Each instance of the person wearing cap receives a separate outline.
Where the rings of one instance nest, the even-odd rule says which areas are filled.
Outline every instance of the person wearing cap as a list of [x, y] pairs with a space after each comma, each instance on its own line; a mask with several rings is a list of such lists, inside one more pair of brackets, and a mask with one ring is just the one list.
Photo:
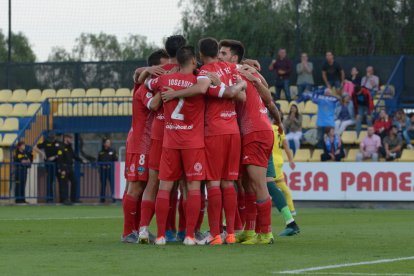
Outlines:
[[106, 196], [106, 185], [109, 181], [111, 192], [112, 202], [115, 202], [114, 193], [114, 162], [118, 161], [118, 157], [115, 150], [111, 146], [111, 140], [108, 138], [104, 138], [102, 141], [102, 150], [98, 153], [99, 171], [101, 184], [100, 197], [100, 203], [104, 203]]
[[56, 168], [57, 152], [60, 147], [62, 143], [56, 140], [56, 136], [54, 132], [50, 131], [44, 141], [34, 146], [33, 150], [40, 155], [43, 159], [45, 163], [47, 185], [46, 188], [46, 199], [47, 203], [53, 202], [54, 194], [54, 183], [56, 175]]
[[[75, 177], [73, 165], [74, 165], [74, 160], [85, 163], [87, 162], [74, 153], [72, 146], [72, 141], [73, 137], [69, 134], [65, 134], [63, 137], [63, 142], [61, 146], [57, 152], [57, 168], [59, 185], [60, 197], [60, 202], [66, 204], [76, 203], [80, 203], [79, 198], [77, 192], [78, 184]], [[68, 182], [71, 182], [70, 202], [68, 198]]]
[[397, 125], [393, 125], [390, 130], [388, 136], [385, 137], [383, 141], [383, 147], [380, 149], [381, 153], [386, 160], [387, 161], [392, 161], [401, 156], [402, 150], [403, 141], [401, 137], [398, 134], [398, 127]]
[[341, 137], [342, 133], [346, 130], [346, 128], [354, 124], [355, 123], [354, 119], [355, 117], [353, 104], [349, 95], [350, 94], [344, 93], [341, 98], [341, 100], [338, 104], [335, 111], [336, 118], [335, 123], [335, 133]]

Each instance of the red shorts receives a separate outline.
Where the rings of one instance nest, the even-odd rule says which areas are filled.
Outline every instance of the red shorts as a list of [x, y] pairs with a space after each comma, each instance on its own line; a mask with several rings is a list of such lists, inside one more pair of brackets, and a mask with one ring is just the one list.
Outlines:
[[127, 151], [126, 156], [126, 158], [124, 174], [126, 180], [131, 182], [144, 181], [144, 182], [148, 181], [148, 154], [132, 153], [128, 153]]
[[177, 149], [163, 148], [160, 165], [159, 175], [159, 179], [166, 181], [174, 181], [182, 179], [184, 174], [187, 181], [200, 181], [205, 179], [205, 148], [191, 149]]
[[241, 141], [240, 134], [229, 134], [227, 135], [205, 136], [205, 143], [207, 167], [206, 169], [207, 180], [238, 180], [240, 161], [241, 145]]
[[244, 165], [254, 165], [262, 167], [267, 168], [269, 159], [272, 152], [274, 141], [274, 135], [273, 131], [257, 131], [245, 135], [242, 139], [242, 156], [241, 163]]
[[153, 170], [159, 171], [160, 159], [161, 161], [162, 147], [163, 142], [164, 141], [160, 140], [151, 139], [151, 142], [149, 156], [149, 163], [148, 167]]

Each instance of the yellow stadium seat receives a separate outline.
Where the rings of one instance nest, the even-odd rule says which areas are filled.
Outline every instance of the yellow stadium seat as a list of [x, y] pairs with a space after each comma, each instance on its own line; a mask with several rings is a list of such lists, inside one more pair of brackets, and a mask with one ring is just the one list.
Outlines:
[[80, 88], [75, 88], [77, 89], [73, 89], [71, 93], [71, 97], [85, 97], [86, 93], [84, 89]]
[[29, 105], [27, 111], [26, 116], [29, 117], [33, 116], [39, 109], [41, 106], [42, 105], [38, 103], [34, 103]]
[[[286, 153], [285, 150], [282, 150], [282, 157], [284, 162], [288, 162], [288, 160], [289, 162], [288, 157]], [[292, 154], [293, 156], [293, 153], [291, 149], [289, 149]]]
[[106, 103], [103, 108], [103, 115], [106, 116], [114, 116], [118, 115], [118, 104], [116, 103]]
[[47, 98], [51, 98], [56, 97], [56, 91], [53, 89], [46, 89], [42, 91], [42, 94], [40, 100], [43, 101], [47, 99]]
[[87, 115], [90, 116], [102, 116], [103, 114], [103, 104], [101, 103], [91, 103], [90, 105], [89, 103]]
[[107, 89], [103, 89], [101, 92], [101, 97], [115, 97], [116, 95], [115, 90], [113, 89], [105, 88]]
[[304, 129], [308, 128], [308, 127], [310, 123], [311, 119], [309, 115], [302, 115], [302, 128], [306, 128]]
[[59, 89], [56, 94], [56, 97], [61, 98], [71, 97], [71, 93], [69, 89]]
[[78, 103], [73, 106], [73, 116], [87, 116], [88, 114], [88, 105], [85, 103]]
[[414, 162], [414, 151], [412, 150], [407, 149], [403, 150], [401, 157], [397, 160], [400, 162]]
[[292, 84], [289, 88], [292, 99], [295, 98], [297, 98], [298, 93], [298, 89], [297, 86], [293, 85]]
[[311, 118], [311, 120], [308, 127], [311, 128], [315, 128], [318, 126], [316, 125], [317, 119], [317, 115], [313, 115]]
[[13, 93], [12, 97], [9, 100], [9, 102], [20, 102], [24, 101], [27, 95], [27, 94], [26, 90], [22, 89], [16, 89], [18, 90], [14, 90]]
[[361, 143], [363, 139], [367, 136], [367, 131], [361, 131], [359, 135], [356, 143], [359, 144]]
[[4, 123], [4, 122], [3, 118], [0, 118], [0, 130], [1, 128]]
[[307, 101], [305, 105], [304, 112], [302, 113], [309, 114], [317, 114], [318, 110], [318, 106], [314, 103], [311, 101]]
[[92, 89], [88, 89], [86, 92], [86, 97], [99, 97], [100, 95], [100, 90], [96, 88], [90, 88]]
[[289, 109], [288, 114], [290, 110], [290, 108], [294, 103], [298, 108], [299, 113], [303, 113], [303, 112], [305, 108], [305, 106], [304, 102], [297, 103], [296, 101], [291, 101], [289, 105]]
[[16, 118], [6, 118], [1, 128], [2, 131], [14, 131], [19, 130], [19, 120]]
[[308, 162], [311, 158], [310, 150], [308, 149], [298, 149], [295, 154], [294, 159], [295, 162]]
[[359, 152], [359, 149], [350, 149], [347, 154], [345, 158], [344, 157], [343, 161], [348, 162], [354, 162], [356, 161], [356, 157]]
[[349, 145], [354, 144], [358, 142], [357, 134], [356, 131], [344, 131], [342, 134], [341, 139], [343, 143]]
[[13, 105], [6, 103], [2, 104], [0, 104], [0, 116], [2, 116], [6, 117], [10, 115], [13, 110]]
[[310, 160], [308, 161], [313, 162], [320, 162], [321, 160], [321, 155], [322, 155], [324, 151], [321, 149], [315, 149], [312, 154], [312, 156]]
[[27, 93], [27, 95], [24, 101], [27, 102], [37, 102], [41, 101], [41, 90], [37, 89], [30, 89]]
[[73, 108], [72, 104], [68, 103], [60, 103], [58, 107], [58, 110], [56, 114], [54, 115], [61, 116], [72, 116], [73, 114]]
[[17, 137], [17, 134], [11, 133], [6, 133], [3, 138], [0, 144], [0, 146], [8, 147], [12, 145], [15, 141]]
[[121, 103], [120, 105], [119, 103], [118, 110], [118, 115], [125, 116], [132, 115], [132, 103]]
[[289, 111], [289, 105], [288, 101], [284, 100], [280, 100], [276, 101], [276, 103], [280, 104], [280, 108], [282, 112], [282, 113], [287, 114]]
[[26, 115], [27, 113], [27, 104], [21, 103], [14, 105], [12, 113], [8, 116], [22, 117]]
[[5, 102], [9, 101], [9, 100], [12, 96], [12, 91], [7, 89], [3, 89], [5, 90], [0, 90], [0, 102]]
[[269, 86], [269, 92], [270, 90], [271, 94], [275, 94], [276, 92], [275, 86], [271, 86], [270, 88]]
[[[0, 148], [0, 162], [3, 162], [4, 160], [4, 155], [3, 150], [4, 149]], [[1, 144], [1, 140], [2, 140], [0, 137], [0, 142]]]
[[[127, 97], [131, 96], [131, 90], [127, 88], [120, 88], [116, 91], [115, 96], [120, 97]], [[103, 89], [101, 93], [101, 95], [103, 94], [106, 89]], [[105, 92], [105, 94], [108, 93], [110, 92]]]

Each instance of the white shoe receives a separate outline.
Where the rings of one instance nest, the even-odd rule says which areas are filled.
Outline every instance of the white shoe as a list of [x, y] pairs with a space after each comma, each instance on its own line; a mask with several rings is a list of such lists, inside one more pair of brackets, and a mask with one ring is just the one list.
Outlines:
[[148, 244], [150, 243], [148, 227], [144, 227], [146, 226], [140, 228], [138, 237], [140, 245], [141, 244]]
[[407, 146], [407, 150], [408, 149], [412, 150], [414, 148], [412, 144], [408, 144]]
[[184, 245], [191, 246], [197, 245], [197, 243], [195, 239], [194, 238], [186, 237], [183, 242]]
[[159, 237], [161, 238], [157, 238], [155, 241], [155, 245], [166, 245], [166, 241], [165, 237]]
[[220, 234], [222, 241], [225, 241], [227, 237], [228, 234], [224, 229], [223, 232]]
[[297, 215], [296, 211], [293, 211], [291, 212], [292, 216], [296, 216]]

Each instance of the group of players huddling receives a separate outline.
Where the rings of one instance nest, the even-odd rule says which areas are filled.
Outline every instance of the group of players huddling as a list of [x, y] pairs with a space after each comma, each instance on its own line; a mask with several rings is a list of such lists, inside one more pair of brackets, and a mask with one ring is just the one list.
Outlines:
[[[290, 192], [283, 179], [281, 151], [284, 137], [279, 110], [274, 103], [265, 80], [255, 68], [260, 66], [256, 61], [244, 60], [244, 48], [241, 42], [233, 40], [218, 41], [212, 38], [201, 39], [198, 45], [202, 66], [198, 66], [194, 48], [187, 45], [183, 35], [167, 37], [164, 50], [159, 50], [148, 56], [148, 67], [137, 69], [134, 75], [134, 86], [132, 124], [127, 141], [125, 173], [127, 184], [123, 199], [124, 223], [122, 242], [163, 245], [170, 241], [182, 240], [185, 245], [208, 244], [214, 245], [239, 243], [248, 244], [270, 244], [274, 242], [271, 226], [271, 216], [272, 200], [283, 216], [286, 226], [280, 236], [290, 236], [299, 233], [299, 229], [291, 213], [295, 214]], [[207, 205], [209, 232], [205, 236], [200, 230], [204, 215], [206, 192], [207, 196]], [[152, 238], [148, 228], [155, 213], [158, 235]], [[175, 232], [177, 204], [179, 213], [179, 232]], [[272, 150], [277, 162], [273, 163]], [[268, 113], [273, 117], [273, 127]]]

